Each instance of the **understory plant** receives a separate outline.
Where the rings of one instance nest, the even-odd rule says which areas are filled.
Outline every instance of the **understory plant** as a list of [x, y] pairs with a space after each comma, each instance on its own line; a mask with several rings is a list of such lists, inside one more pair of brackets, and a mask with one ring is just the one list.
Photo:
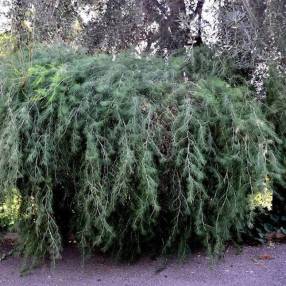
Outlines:
[[186, 63], [184, 57], [171, 57], [167, 62], [157, 57], [137, 57], [131, 54], [107, 55], [102, 54], [90, 56], [66, 47], [40, 47], [28, 53], [17, 53], [5, 58], [0, 66], [1, 85], [0, 124], [0, 199], [9, 196], [11, 189], [18, 189], [21, 199], [18, 223], [21, 250], [26, 258], [33, 257], [35, 262], [40, 258], [49, 256], [53, 262], [60, 257], [64, 245], [73, 235], [84, 256], [97, 249], [131, 259], [146, 249], [156, 249], [164, 253], [178, 251], [180, 255], [184, 255], [193, 241], [204, 245], [210, 254], [219, 255], [227, 241], [239, 239], [242, 231], [253, 218], [253, 212], [249, 202], [249, 196], [264, 191], [265, 180], [270, 176], [269, 189], [273, 180], [281, 180], [281, 167], [276, 150], [280, 140], [263, 112], [262, 104], [256, 101], [247, 87], [220, 77], [223, 67], [217, 69], [218, 63], [209, 58], [212, 72], [192, 69], [193, 61]]

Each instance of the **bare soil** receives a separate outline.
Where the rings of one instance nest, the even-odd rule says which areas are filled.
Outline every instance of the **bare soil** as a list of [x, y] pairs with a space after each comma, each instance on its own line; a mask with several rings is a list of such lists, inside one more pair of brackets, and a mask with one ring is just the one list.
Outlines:
[[[55, 269], [51, 269], [49, 262], [22, 277], [20, 274], [21, 259], [16, 257], [8, 257], [0, 263], [0, 285], [11, 286], [109, 286], [117, 285], [122, 286], [158, 286], [257, 286], [286, 286], [286, 244], [276, 244], [269, 246], [252, 247], [248, 246], [244, 247], [241, 253], [237, 255], [237, 250], [233, 248], [229, 248], [223, 258], [213, 265], [210, 260], [205, 254], [198, 252], [188, 257], [185, 261], [181, 261], [176, 258], [161, 258], [153, 259], [146, 257], [133, 264], [118, 263], [111, 259], [103, 256], [98, 255], [92, 258], [82, 266], [81, 258], [77, 250], [72, 248], [66, 250], [63, 255], [63, 259], [57, 264]], [[8, 249], [0, 248], [0, 255]]]

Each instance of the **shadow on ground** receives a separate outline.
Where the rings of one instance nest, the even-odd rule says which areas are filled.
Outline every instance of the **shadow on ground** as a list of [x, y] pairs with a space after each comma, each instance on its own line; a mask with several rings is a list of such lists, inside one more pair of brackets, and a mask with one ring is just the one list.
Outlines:
[[77, 250], [71, 248], [66, 250], [61, 261], [57, 265], [53, 271], [48, 263], [37, 269], [25, 277], [21, 277], [19, 271], [21, 264], [21, 259], [14, 257], [8, 257], [0, 263], [0, 285], [11, 286], [99, 286], [111, 286], [115, 285], [124, 286], [158, 286], [207, 286], [274, 286], [286, 286], [286, 244], [277, 244], [271, 246], [249, 247], [244, 247], [243, 251], [238, 256], [236, 250], [232, 248], [228, 249], [224, 258], [212, 266], [208, 257], [201, 253], [197, 253], [187, 258], [184, 262], [180, 261], [175, 258], [169, 259], [165, 265], [165, 259], [161, 258], [156, 259], [144, 258], [133, 264], [123, 264], [117, 263], [108, 258], [98, 255], [89, 260], [83, 268], [80, 256]]

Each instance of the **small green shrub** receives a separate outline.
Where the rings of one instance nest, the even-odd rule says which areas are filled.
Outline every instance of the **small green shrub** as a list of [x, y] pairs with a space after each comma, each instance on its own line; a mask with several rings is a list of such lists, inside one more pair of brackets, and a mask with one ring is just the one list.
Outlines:
[[90, 56], [64, 48], [35, 49], [32, 59], [25, 55], [13, 55], [1, 63], [0, 71], [2, 88], [0, 116], [0, 186], [2, 197], [12, 188], [17, 188], [21, 196], [19, 231], [21, 235], [21, 246], [26, 257], [32, 256], [36, 258], [47, 256], [54, 260], [60, 257], [62, 246], [69, 234], [73, 233], [83, 254], [89, 254], [96, 248], [130, 258], [141, 253], [143, 248], [157, 248], [164, 252], [177, 250], [183, 256], [192, 240], [202, 242], [211, 254], [219, 255], [226, 241], [238, 238], [251, 218], [253, 213], [249, 204], [249, 195], [264, 191], [265, 178], [270, 177], [279, 180], [281, 171], [276, 154], [276, 146], [279, 142], [271, 124], [266, 119], [260, 103], [255, 100], [246, 86], [232, 86], [212, 73], [199, 76], [199, 72], [193, 71], [193, 77], [184, 77], [193, 69], [180, 57], [171, 58], [166, 64], [162, 59], [154, 57], [137, 58], [129, 54], [121, 54], [115, 58], [108, 55]]
[[0, 33], [0, 58], [8, 55], [13, 52], [13, 51], [15, 47], [16, 42], [14, 37], [10, 34], [6, 33]]
[[15, 224], [19, 218], [19, 211], [21, 203], [21, 199], [17, 190], [13, 189], [9, 191], [9, 195], [5, 197], [2, 204], [0, 204], [0, 230], [3, 229], [7, 230], [5, 229], [13, 228]]

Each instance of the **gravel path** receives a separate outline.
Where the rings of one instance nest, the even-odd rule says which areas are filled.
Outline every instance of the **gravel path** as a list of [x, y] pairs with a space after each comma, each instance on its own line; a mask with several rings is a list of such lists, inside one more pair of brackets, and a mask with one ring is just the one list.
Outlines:
[[204, 255], [197, 253], [191, 256], [182, 263], [176, 259], [169, 259], [165, 266], [163, 257], [156, 260], [148, 258], [142, 258], [139, 262], [130, 265], [117, 263], [103, 256], [97, 256], [93, 258], [82, 268], [80, 258], [76, 250], [71, 249], [66, 251], [63, 256], [63, 260], [59, 262], [55, 269], [51, 270], [48, 264], [34, 271], [30, 274], [24, 277], [20, 277], [19, 272], [21, 261], [17, 258], [12, 257], [0, 262], [0, 285], [11, 286], [109, 286], [117, 285], [122, 286], [219, 286], [286, 286], [286, 244], [276, 245], [269, 247], [265, 246], [261, 247], [244, 247], [243, 252], [237, 256], [235, 249], [232, 248], [228, 250], [224, 258], [212, 266], [208, 258]]

